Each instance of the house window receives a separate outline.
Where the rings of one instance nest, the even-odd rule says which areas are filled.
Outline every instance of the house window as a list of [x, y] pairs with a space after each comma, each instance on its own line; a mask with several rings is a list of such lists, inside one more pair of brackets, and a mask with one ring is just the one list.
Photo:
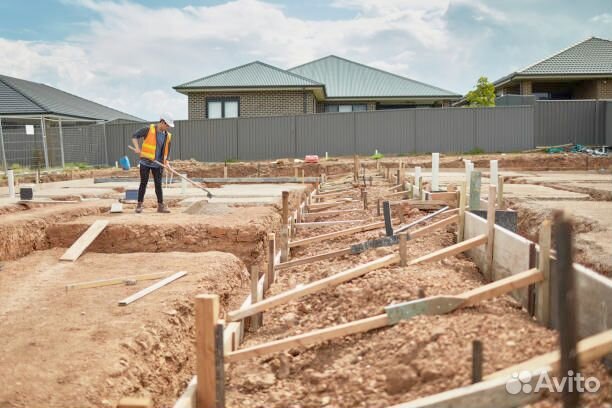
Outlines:
[[325, 112], [348, 112], [367, 111], [367, 104], [325, 104]]
[[239, 98], [207, 98], [206, 103], [206, 116], [208, 119], [227, 118], [233, 118], [239, 116]]

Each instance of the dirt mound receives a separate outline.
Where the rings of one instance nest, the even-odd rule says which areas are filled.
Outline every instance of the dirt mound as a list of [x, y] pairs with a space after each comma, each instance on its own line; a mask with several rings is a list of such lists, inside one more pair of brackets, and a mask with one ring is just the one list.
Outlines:
[[[193, 297], [202, 293], [215, 293], [219, 295], [222, 310], [237, 308], [249, 291], [245, 266], [233, 255], [219, 252], [146, 254], [140, 253], [120, 255], [86, 254], [76, 263], [57, 263], [62, 250], [51, 250], [32, 254], [17, 261], [5, 263], [0, 279], [0, 350], [0, 406], [21, 407], [114, 407], [120, 397], [150, 393], [159, 407], [171, 405], [193, 375], [195, 354], [193, 348]], [[177, 272], [182, 270], [187, 271], [187, 275], [125, 307], [118, 306], [118, 301], [156, 282], [143, 281], [131, 286], [119, 285], [66, 291], [64, 286], [69, 283], [88, 281], [161, 271]]]

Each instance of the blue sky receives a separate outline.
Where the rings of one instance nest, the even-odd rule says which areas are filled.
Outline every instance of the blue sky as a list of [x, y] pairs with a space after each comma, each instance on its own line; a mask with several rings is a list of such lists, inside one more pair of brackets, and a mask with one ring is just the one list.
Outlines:
[[171, 86], [258, 59], [285, 69], [326, 55], [334, 54], [460, 93], [468, 91], [482, 74], [493, 80], [550, 55], [590, 36], [612, 39], [612, 0], [518, 0], [506, 1], [472, 0], [323, 0], [299, 1], [262, 0], [173, 0], [1, 0], [0, 5], [0, 73], [45, 83], [148, 119], [154, 119], [159, 112], [169, 110], [179, 118], [186, 118], [187, 98], [175, 92]]

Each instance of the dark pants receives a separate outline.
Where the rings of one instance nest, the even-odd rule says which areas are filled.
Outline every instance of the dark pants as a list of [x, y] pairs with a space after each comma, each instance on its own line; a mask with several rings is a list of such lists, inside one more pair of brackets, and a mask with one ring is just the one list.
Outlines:
[[140, 167], [140, 185], [138, 195], [138, 202], [143, 202], [149, 178], [149, 172], [152, 172], [153, 174], [155, 189], [156, 194], [158, 203], [163, 203], [162, 179], [163, 169], [162, 167], [156, 168], [146, 166], [141, 164]]

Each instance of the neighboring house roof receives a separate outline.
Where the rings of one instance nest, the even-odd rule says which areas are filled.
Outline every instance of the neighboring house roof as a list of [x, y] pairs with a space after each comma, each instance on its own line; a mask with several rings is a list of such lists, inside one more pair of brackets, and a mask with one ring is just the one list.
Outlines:
[[142, 119], [66, 92], [60, 90], [44, 84], [28, 81], [0, 74], [0, 114], [8, 115], [43, 114], [51, 114], [93, 120], [109, 120], [122, 119], [132, 121], [143, 121]]
[[328, 98], [361, 98], [384, 97], [438, 97], [461, 98], [459, 94], [381, 70], [332, 55], [326, 57], [289, 69], [289, 71], [312, 79], [325, 84]]
[[250, 63], [195, 80], [174, 87], [177, 91], [201, 88], [255, 88], [298, 87], [324, 87], [324, 85], [318, 82], [259, 61], [255, 61]]
[[590, 37], [559, 52], [553, 55], [497, 80], [493, 84], [497, 86], [515, 79], [523, 78], [521, 79], [544, 77], [564, 77], [587, 76], [608, 76], [612, 75], [612, 41], [605, 39], [594, 37]]

